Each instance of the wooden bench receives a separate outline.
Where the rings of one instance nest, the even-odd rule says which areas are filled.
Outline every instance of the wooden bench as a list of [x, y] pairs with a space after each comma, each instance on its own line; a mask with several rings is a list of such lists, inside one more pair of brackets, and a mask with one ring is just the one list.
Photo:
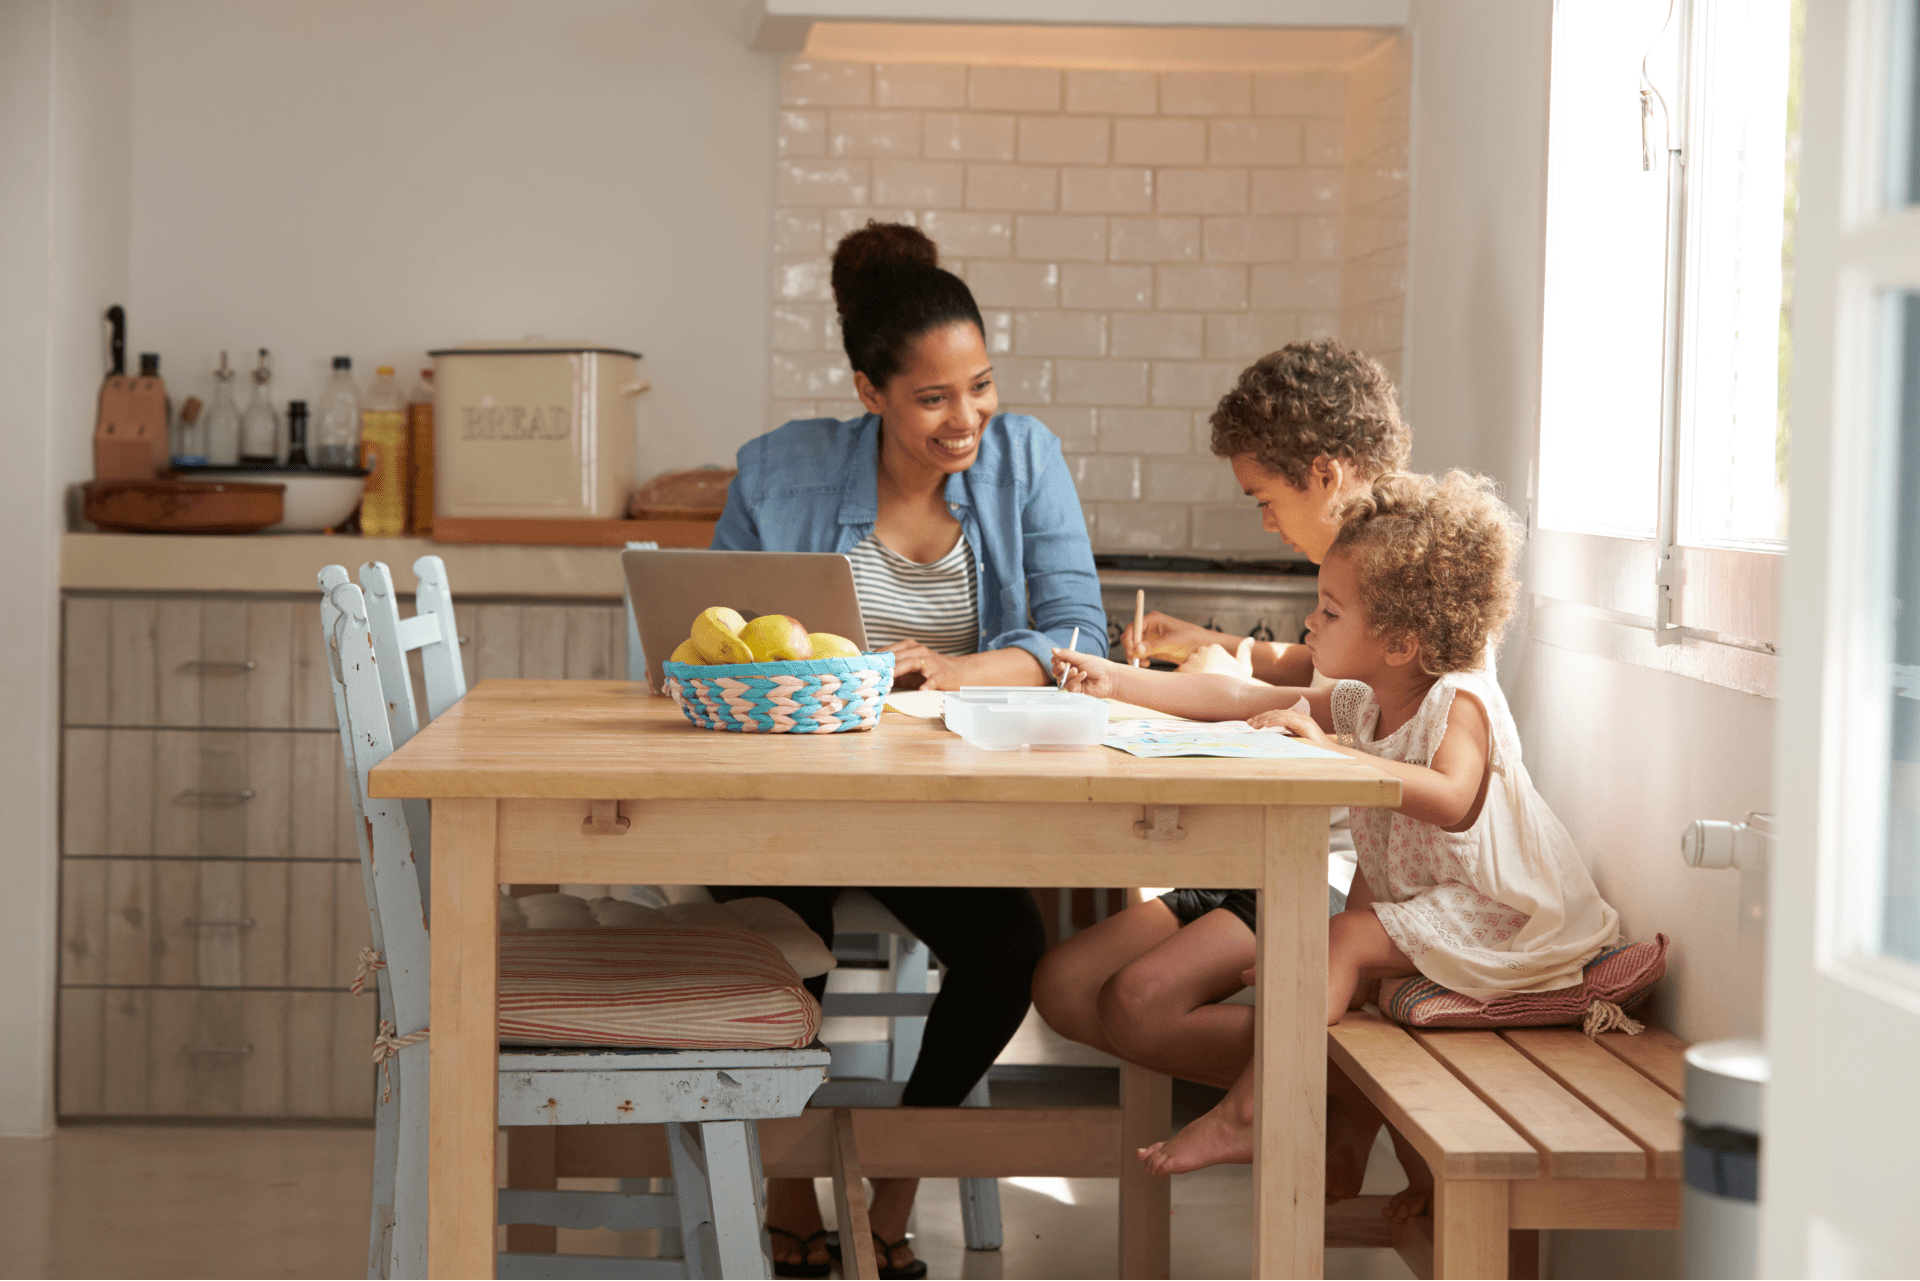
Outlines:
[[1502, 1032], [1403, 1028], [1369, 1012], [1353, 1012], [1329, 1030], [1329, 1057], [1423, 1156], [1436, 1181], [1431, 1216], [1395, 1225], [1382, 1216], [1386, 1197], [1360, 1197], [1328, 1207], [1327, 1246], [1392, 1246], [1418, 1275], [1436, 1277], [1537, 1277], [1539, 1229], [1678, 1229], [1682, 1164], [1679, 1112], [1684, 1084], [1683, 1042], [1651, 1026], [1638, 1037], [1609, 1032], [1592, 1041], [1575, 1028], [1510, 1029]]

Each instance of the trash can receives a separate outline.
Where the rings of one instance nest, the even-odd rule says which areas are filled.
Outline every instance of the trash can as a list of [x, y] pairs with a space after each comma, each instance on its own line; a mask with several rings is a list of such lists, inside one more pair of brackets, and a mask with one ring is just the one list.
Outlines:
[[1759, 1155], [1762, 1093], [1770, 1072], [1763, 1043], [1753, 1039], [1730, 1039], [1696, 1044], [1686, 1052], [1685, 1110], [1683, 1114], [1684, 1156], [1683, 1219], [1685, 1274], [1688, 1278], [1752, 1278], [1758, 1276]]

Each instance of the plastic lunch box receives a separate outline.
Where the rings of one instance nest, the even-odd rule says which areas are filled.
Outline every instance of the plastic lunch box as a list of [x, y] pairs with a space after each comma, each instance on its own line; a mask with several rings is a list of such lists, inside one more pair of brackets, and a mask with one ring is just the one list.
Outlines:
[[1107, 734], [1108, 710], [1104, 700], [1051, 688], [1021, 687], [965, 687], [945, 695], [944, 725], [971, 745], [986, 750], [1011, 750], [1025, 747], [1071, 749], [1098, 745]]

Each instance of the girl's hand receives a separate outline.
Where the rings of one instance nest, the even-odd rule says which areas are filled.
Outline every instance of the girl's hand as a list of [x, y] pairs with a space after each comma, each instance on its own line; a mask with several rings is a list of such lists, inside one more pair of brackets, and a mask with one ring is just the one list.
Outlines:
[[1252, 728], [1262, 730], [1280, 730], [1319, 746], [1334, 746], [1334, 741], [1318, 724], [1311, 715], [1303, 698], [1291, 708], [1266, 711], [1250, 718], [1248, 723]]
[[1053, 668], [1056, 679], [1064, 677], [1062, 685], [1066, 690], [1104, 698], [1115, 697], [1116, 679], [1117, 673], [1126, 669], [1107, 659], [1095, 655], [1055, 648], [1052, 652], [1054, 661]]
[[[908, 639], [886, 646], [883, 652], [890, 652], [896, 655], [894, 674], [896, 687], [905, 689], [944, 690], [958, 689], [966, 683], [962, 664], [957, 657], [936, 653], [919, 641]], [[903, 679], [917, 677], [917, 685], [913, 679]]]
[[1257, 967], [1251, 967], [1241, 972], [1240, 978], [1244, 985], [1251, 987], [1257, 985]]
[[1205, 644], [1219, 641], [1219, 635], [1197, 625], [1153, 610], [1145, 615], [1138, 636], [1130, 622], [1124, 630], [1121, 641], [1122, 652], [1135, 659], [1162, 658], [1175, 663], [1184, 661]]

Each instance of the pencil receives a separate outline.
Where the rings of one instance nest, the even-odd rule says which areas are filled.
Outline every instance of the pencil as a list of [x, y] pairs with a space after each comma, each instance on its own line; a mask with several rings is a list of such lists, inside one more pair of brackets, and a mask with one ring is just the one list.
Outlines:
[[[1080, 630], [1077, 624], [1073, 630], [1067, 649], [1071, 652], [1077, 652], [1077, 642]], [[1057, 679], [1057, 687], [1063, 687], [1067, 672], [1063, 670]]]
[[[1144, 588], [1136, 590], [1136, 607], [1133, 627], [1136, 648], [1144, 643]], [[1130, 655], [1130, 665], [1137, 667], [1142, 665], [1141, 659]]]

